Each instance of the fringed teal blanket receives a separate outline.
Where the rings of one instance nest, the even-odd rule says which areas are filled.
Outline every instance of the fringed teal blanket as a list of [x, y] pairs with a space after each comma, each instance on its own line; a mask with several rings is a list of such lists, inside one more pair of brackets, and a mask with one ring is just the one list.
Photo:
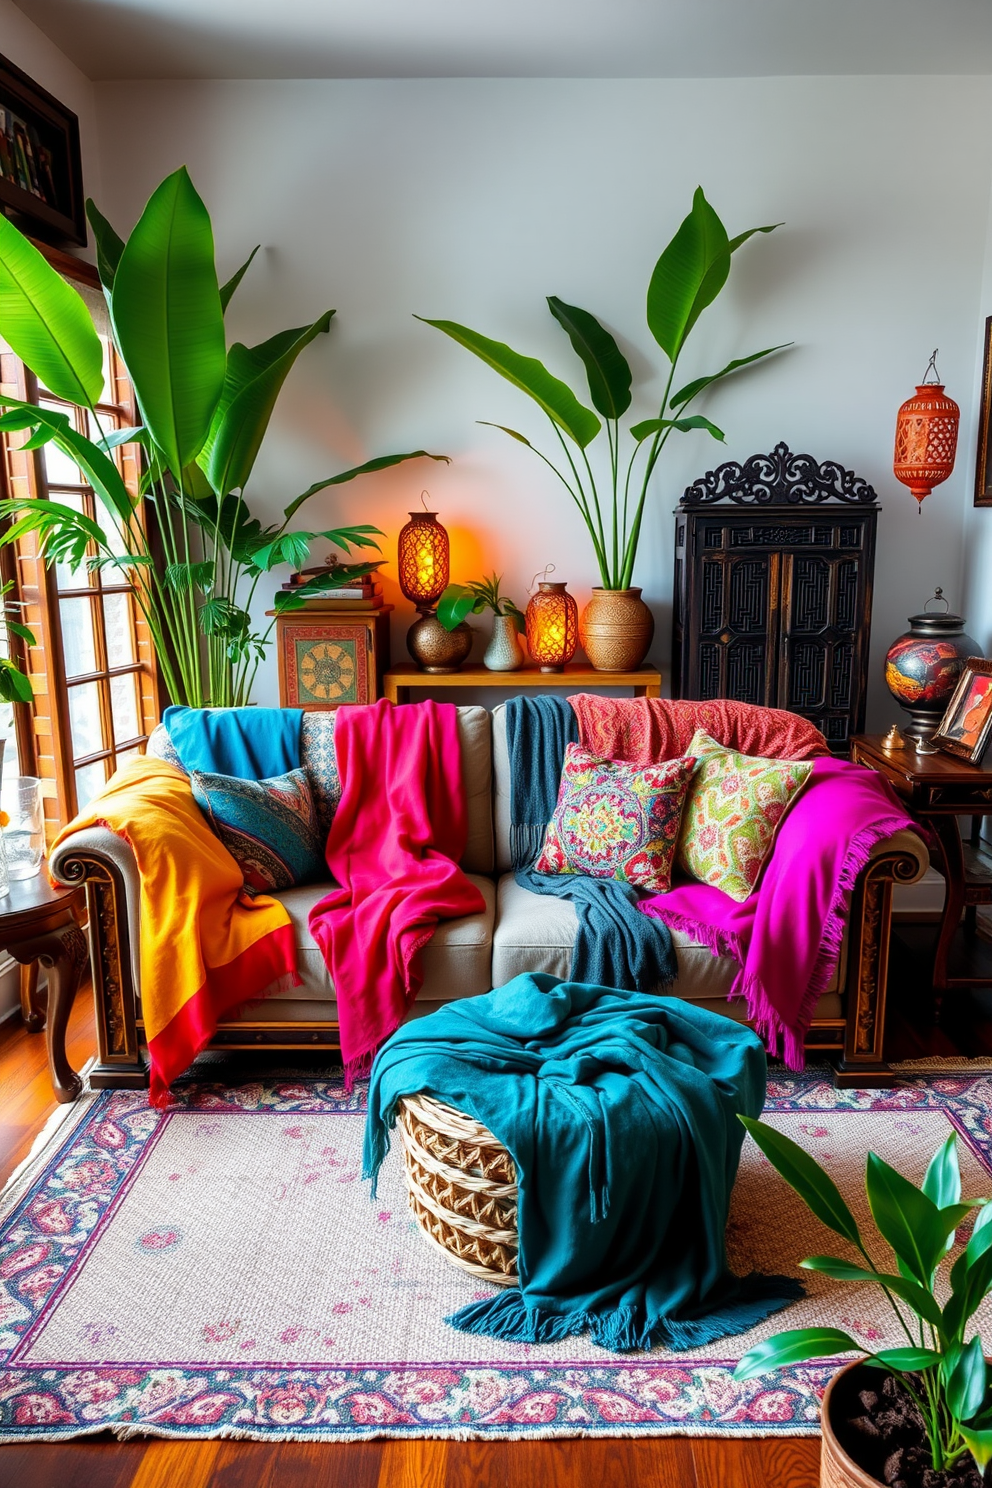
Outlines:
[[402, 1096], [424, 1091], [483, 1122], [511, 1153], [518, 1173], [519, 1285], [467, 1306], [448, 1319], [457, 1329], [521, 1341], [547, 1342], [588, 1330], [594, 1343], [617, 1352], [662, 1345], [679, 1351], [742, 1332], [803, 1294], [798, 1281], [778, 1276], [735, 1277], [728, 1271], [723, 1236], [744, 1133], [736, 1114], [758, 1117], [764, 1103], [766, 1059], [760, 1041], [748, 1028], [675, 999], [567, 982], [542, 974], [523, 974], [495, 992], [451, 1004], [400, 1027], [380, 1051], [371, 1073], [363, 1166], [374, 1187]]

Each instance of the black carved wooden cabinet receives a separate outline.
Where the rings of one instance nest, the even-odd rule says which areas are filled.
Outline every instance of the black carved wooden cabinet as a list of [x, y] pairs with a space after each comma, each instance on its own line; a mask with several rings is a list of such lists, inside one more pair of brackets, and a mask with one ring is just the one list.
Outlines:
[[673, 654], [673, 696], [700, 700], [723, 698], [788, 709], [809, 718], [824, 734], [833, 750], [846, 754], [849, 737], [864, 729], [877, 507], [874, 488], [833, 461], [820, 464], [780, 443], [770, 455], [756, 455], [742, 465], [730, 461], [687, 488], [676, 512]]

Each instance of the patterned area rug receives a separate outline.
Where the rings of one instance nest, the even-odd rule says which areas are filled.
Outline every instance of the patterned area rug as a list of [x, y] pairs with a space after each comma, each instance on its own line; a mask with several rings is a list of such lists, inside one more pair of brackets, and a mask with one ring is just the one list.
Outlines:
[[[136, 1092], [105, 1093], [79, 1106], [8, 1189], [0, 1218], [0, 1441], [56, 1440], [109, 1429], [118, 1435], [354, 1440], [372, 1436], [535, 1437], [578, 1435], [815, 1435], [819, 1398], [835, 1365], [801, 1366], [739, 1385], [732, 1378], [734, 1362], [761, 1337], [785, 1327], [833, 1323], [872, 1343], [894, 1341], [885, 1312], [870, 1292], [797, 1271], [799, 1257], [844, 1248], [801, 1206], [748, 1139], [734, 1197], [728, 1244], [733, 1267], [804, 1275], [809, 1295], [759, 1328], [692, 1354], [611, 1355], [578, 1338], [548, 1346], [525, 1346], [455, 1332], [442, 1319], [486, 1289], [447, 1262], [420, 1234], [407, 1211], [398, 1150], [392, 1148], [374, 1205], [360, 1177], [363, 1091], [348, 1096], [335, 1080], [294, 1078], [234, 1086], [200, 1083], [181, 1085], [179, 1103], [162, 1117]], [[866, 1151], [874, 1150], [916, 1180], [951, 1125], [959, 1132], [966, 1195], [979, 1196], [992, 1188], [992, 1074], [927, 1075], [890, 1092], [836, 1091], [822, 1071], [771, 1079], [766, 1116], [827, 1164], [860, 1219], [867, 1220], [861, 1186]]]

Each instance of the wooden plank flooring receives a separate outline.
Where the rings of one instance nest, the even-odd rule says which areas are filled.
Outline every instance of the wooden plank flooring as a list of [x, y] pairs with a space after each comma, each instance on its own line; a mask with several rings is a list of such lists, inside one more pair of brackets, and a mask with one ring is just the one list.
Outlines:
[[[805, 1438], [726, 1440], [699, 1438], [610, 1439], [507, 1442], [386, 1441], [355, 1444], [136, 1441], [119, 1444], [109, 1437], [64, 1444], [31, 1444], [0, 1447], [0, 1488], [636, 1488], [814, 1488], [819, 1478], [819, 1440]], [[27, 1034], [16, 1017], [0, 1026], [0, 1183], [27, 1154], [34, 1137], [54, 1109], [42, 1035]], [[909, 1017], [897, 1033], [900, 1057], [956, 1052], [949, 1038]], [[72, 1014], [69, 1031], [69, 1058], [78, 1069], [94, 1051], [92, 1012], [85, 988]]]

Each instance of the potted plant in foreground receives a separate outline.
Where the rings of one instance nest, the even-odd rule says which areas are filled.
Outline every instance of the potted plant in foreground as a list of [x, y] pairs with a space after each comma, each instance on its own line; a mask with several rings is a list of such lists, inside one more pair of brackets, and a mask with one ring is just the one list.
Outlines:
[[[805, 1150], [768, 1124], [740, 1118], [770, 1163], [823, 1223], [852, 1246], [857, 1259], [815, 1255], [801, 1262], [804, 1267], [842, 1281], [878, 1285], [889, 1303], [904, 1343], [869, 1354], [846, 1332], [832, 1328], [791, 1330], [766, 1339], [742, 1358], [734, 1374], [743, 1380], [772, 1369], [853, 1350], [864, 1356], [844, 1366], [829, 1384], [822, 1406], [823, 1450], [820, 1482], [831, 1487], [897, 1482], [913, 1488], [978, 1488], [992, 1455], [992, 1392], [981, 1338], [971, 1321], [992, 1287], [992, 1204], [982, 1199], [963, 1201], [955, 1135], [951, 1134], [932, 1159], [919, 1189], [874, 1153], [867, 1155], [866, 1194], [878, 1235], [895, 1253], [897, 1271], [883, 1272], [869, 1252], [851, 1210], [828, 1174]], [[938, 1301], [937, 1276], [955, 1244], [957, 1230], [975, 1208], [978, 1212], [967, 1243], [950, 1266]]]
[[[594, 668], [621, 671], [642, 663], [653, 635], [653, 617], [632, 582], [648, 488], [658, 459], [672, 434], [703, 430], [722, 442], [725, 434], [705, 416], [687, 411], [701, 394], [737, 370], [783, 349], [778, 345], [730, 361], [721, 369], [676, 387], [676, 371], [687, 340], [702, 312], [717, 298], [728, 278], [733, 254], [756, 233], [770, 233], [778, 224], [750, 229], [730, 239], [720, 218], [698, 187], [690, 211], [655, 266], [647, 292], [647, 326], [670, 362], [657, 416], [633, 423], [627, 431], [632, 448], [623, 458], [620, 420], [631, 406], [632, 371], [612, 334], [591, 314], [552, 295], [546, 302], [585, 367], [593, 410], [580, 402], [569, 386], [550, 373], [541, 362], [455, 322], [421, 318], [469, 350], [535, 401], [549, 420], [562, 454], [552, 459], [517, 430], [493, 425], [534, 452], [554, 473], [578, 507], [591, 539], [601, 580], [580, 620], [580, 640]], [[605, 427], [607, 447], [598, 474], [589, 459], [589, 449]]]
[[514, 671], [524, 663], [524, 653], [518, 635], [525, 632], [525, 617], [514, 602], [500, 593], [501, 576], [493, 573], [490, 577], [464, 585], [450, 584], [439, 599], [437, 615], [439, 621], [449, 633], [466, 621], [468, 614], [481, 614], [488, 608], [494, 615], [492, 636], [483, 658], [484, 666], [493, 671]]

